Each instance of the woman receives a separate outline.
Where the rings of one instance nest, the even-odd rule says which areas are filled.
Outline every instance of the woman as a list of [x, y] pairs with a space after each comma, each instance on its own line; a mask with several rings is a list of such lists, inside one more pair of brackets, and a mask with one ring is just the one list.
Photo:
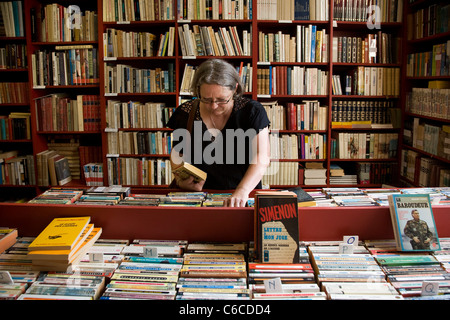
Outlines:
[[[238, 73], [232, 65], [220, 59], [210, 59], [201, 64], [196, 71], [193, 79], [191, 91], [198, 98], [184, 103], [178, 107], [168, 122], [168, 127], [174, 129], [173, 149], [171, 159], [174, 166], [180, 163], [179, 156], [207, 173], [206, 181], [194, 182], [193, 176], [183, 180], [178, 176], [175, 177], [177, 186], [186, 190], [199, 191], [203, 189], [216, 190], [234, 190], [230, 198], [225, 201], [224, 206], [238, 207], [245, 206], [251, 190], [261, 188], [261, 180], [270, 162], [269, 152], [269, 121], [263, 106], [258, 102], [242, 96], [243, 90]], [[186, 129], [190, 131], [191, 143], [185, 140], [184, 149], [176, 145], [183, 139], [177, 140], [177, 129]], [[190, 128], [189, 116], [191, 112], [194, 117], [193, 128]]]

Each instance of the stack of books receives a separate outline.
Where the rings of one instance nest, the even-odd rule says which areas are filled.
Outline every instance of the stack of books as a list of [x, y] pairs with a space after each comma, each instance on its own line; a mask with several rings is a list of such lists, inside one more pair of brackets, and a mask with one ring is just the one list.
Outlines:
[[93, 300], [98, 299], [104, 289], [105, 283], [105, 277], [96, 275], [85, 275], [78, 273], [74, 274], [54, 272], [44, 272], [39, 275], [37, 281], [33, 282], [29, 288], [17, 300]]
[[[385, 273], [388, 281], [394, 286], [403, 297], [408, 299], [412, 298], [417, 299], [434, 299], [438, 298], [445, 299], [447, 298], [437, 295], [444, 295], [450, 293], [449, 277], [447, 272], [433, 255], [426, 253], [419, 254], [415, 253], [400, 253], [389, 255], [384, 255], [380, 254], [376, 256], [376, 259]], [[422, 287], [424, 282], [432, 282], [435, 281], [439, 282], [438, 290], [437, 294], [431, 296], [423, 295]]]
[[180, 240], [158, 240], [136, 239], [129, 245], [124, 247], [122, 251], [124, 257], [122, 261], [112, 277], [103, 294], [100, 300], [123, 300], [127, 299], [142, 300], [174, 300], [176, 295], [176, 285], [183, 260], [182, 256], [188, 241]]
[[71, 204], [77, 201], [83, 194], [83, 189], [70, 189], [52, 188], [47, 190], [43, 193], [30, 200], [29, 203], [52, 204]]
[[184, 256], [183, 264], [177, 286], [177, 300], [215, 300], [219, 299], [224, 300], [250, 300], [250, 294], [247, 284], [247, 272], [245, 254], [247, 250], [245, 243], [190, 243]]
[[64, 218], [54, 218], [47, 226], [34, 240], [28, 247], [28, 257], [32, 260], [32, 270], [49, 271], [67, 271], [77, 264], [86, 251], [91, 247], [100, 236], [102, 232], [102, 228], [96, 227], [90, 221], [90, 217], [68, 217]]
[[[310, 253], [312, 265], [315, 271], [317, 282], [323, 291], [327, 293], [328, 300], [347, 300], [362, 299], [366, 300], [379, 299], [385, 300], [402, 298], [394, 288], [388, 284], [385, 278], [385, 274], [375, 259], [361, 242], [356, 243], [352, 245], [352, 253], [347, 254], [340, 252], [340, 245], [343, 241], [318, 241], [309, 245], [308, 249]], [[356, 283], [352, 285], [348, 284]]]
[[[306, 251], [306, 257], [300, 259], [300, 263], [284, 264], [272, 264], [253, 262], [248, 263], [249, 274], [248, 277], [249, 285], [252, 295], [252, 300], [271, 299], [296, 299], [294, 300], [304, 299], [325, 300], [326, 296], [321, 292], [319, 287], [315, 281], [314, 271], [307, 255], [306, 246], [300, 246], [300, 251]], [[276, 284], [279, 278], [279, 284], [277, 288]]]

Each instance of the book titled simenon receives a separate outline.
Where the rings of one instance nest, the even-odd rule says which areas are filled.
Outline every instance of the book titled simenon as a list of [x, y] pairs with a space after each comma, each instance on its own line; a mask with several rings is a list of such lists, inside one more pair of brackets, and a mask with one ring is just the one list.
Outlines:
[[84, 230], [88, 225], [90, 221], [90, 217], [67, 217], [65, 218], [54, 218], [47, 226], [28, 247], [28, 251], [37, 250], [71, 250]]
[[298, 214], [298, 201], [295, 193], [286, 191], [273, 192], [267, 191], [257, 191], [255, 194], [255, 244], [260, 262], [265, 263], [299, 263], [299, 237]]
[[396, 243], [397, 250], [402, 251], [431, 251], [440, 250], [440, 244], [429, 196], [428, 194], [393, 194], [388, 196], [389, 205]]
[[198, 168], [193, 165], [186, 162], [183, 162], [181, 165], [173, 169], [172, 172], [178, 174], [179, 176], [182, 180], [186, 179], [190, 176], [193, 176], [196, 183], [203, 180], [206, 180], [207, 176], [207, 173]]

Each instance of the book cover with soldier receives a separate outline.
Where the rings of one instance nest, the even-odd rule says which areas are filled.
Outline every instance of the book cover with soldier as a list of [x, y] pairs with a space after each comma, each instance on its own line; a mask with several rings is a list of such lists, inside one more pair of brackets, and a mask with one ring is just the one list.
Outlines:
[[440, 250], [440, 244], [432, 209], [429, 194], [394, 194], [389, 196], [389, 204], [396, 243], [398, 251], [431, 251]]
[[263, 263], [299, 263], [299, 236], [298, 213], [298, 203], [296, 194], [292, 192], [266, 192], [262, 191], [255, 194], [255, 245], [259, 261]]

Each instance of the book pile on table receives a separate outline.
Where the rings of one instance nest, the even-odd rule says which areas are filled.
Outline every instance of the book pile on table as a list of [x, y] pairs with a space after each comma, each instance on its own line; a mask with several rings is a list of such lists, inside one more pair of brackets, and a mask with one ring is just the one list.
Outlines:
[[189, 243], [184, 258], [183, 265], [180, 271], [180, 276], [177, 285], [177, 300], [250, 300], [250, 295], [247, 285], [247, 278], [246, 261], [245, 257], [247, 250], [247, 245], [244, 243]]
[[353, 253], [345, 254], [339, 251], [339, 245], [342, 241], [317, 241], [310, 244], [308, 248], [311, 256], [311, 261], [315, 271], [317, 283], [326, 294], [329, 300], [397, 300], [402, 298], [391, 284], [387, 282], [383, 271], [375, 259], [361, 242], [353, 245]]
[[76, 205], [115, 205], [117, 204], [130, 194], [130, 187], [111, 186], [109, 187], [92, 187], [87, 190], [85, 190], [81, 196], [75, 202]]
[[166, 197], [160, 198], [159, 206], [182, 206], [197, 207], [201, 207], [205, 198], [207, 194], [206, 192], [169, 192]]
[[437, 251], [434, 251], [433, 254], [438, 261], [442, 264], [443, 268], [449, 272], [450, 272], [450, 238], [440, 238], [440, 240], [441, 250]]
[[32, 262], [32, 269], [42, 271], [67, 271], [79, 262], [79, 261], [100, 236], [102, 232], [102, 228], [94, 226], [90, 221], [90, 217], [67, 217], [65, 218], [57, 218], [53, 219], [28, 247], [28, 257]]
[[[281, 299], [285, 300], [289, 299], [318, 300], [325, 300], [326, 296], [321, 292], [319, 287], [315, 281], [314, 271], [310, 262], [306, 244], [302, 242], [299, 245], [299, 263], [261, 263], [258, 261], [252, 261], [248, 263], [248, 276], [249, 288], [252, 293], [252, 299], [256, 300], [265, 299]], [[278, 286], [274, 287], [275, 281], [279, 281]]]
[[163, 240], [156, 240], [136, 239], [129, 245], [123, 248], [122, 253], [124, 255], [123, 260], [111, 278], [110, 282], [106, 287], [105, 291], [100, 299], [105, 300], [174, 300], [176, 295], [176, 285], [183, 260], [182, 256], [187, 243], [186, 241], [182, 240], [167, 241]]
[[15, 231], [11, 233], [9, 227], [8, 230], [2, 230], [7, 234], [11, 234], [13, 238], [14, 243], [11, 244], [8, 238], [8, 244], [5, 243], [4, 250], [0, 255], [0, 271], [9, 273], [10, 281], [3, 281], [0, 285], [0, 300], [16, 300], [20, 295], [24, 293], [31, 283], [36, 280], [39, 273], [39, 271], [31, 271], [31, 261], [27, 256], [27, 248], [34, 238], [22, 237], [17, 237], [17, 229], [10, 229]]
[[30, 200], [28, 203], [45, 204], [72, 204], [76, 202], [83, 194], [84, 190], [80, 189], [70, 189], [52, 188], [47, 190], [43, 193]]
[[79, 273], [47, 272], [42, 272], [39, 276], [23, 294], [17, 300], [94, 300], [99, 298], [104, 289], [105, 283], [105, 277], [98, 275], [90, 275]]
[[[424, 253], [400, 253], [391, 255], [381, 254], [376, 256], [376, 259], [385, 273], [388, 280], [405, 299], [431, 299], [435, 300], [444, 299], [450, 299], [450, 276], [439, 261], [432, 254]], [[425, 282], [438, 282], [439, 284], [437, 295], [423, 295], [422, 287]]]
[[162, 197], [165, 197], [165, 195], [151, 194], [130, 194], [122, 200], [120, 201], [118, 205], [127, 206], [158, 206]]

